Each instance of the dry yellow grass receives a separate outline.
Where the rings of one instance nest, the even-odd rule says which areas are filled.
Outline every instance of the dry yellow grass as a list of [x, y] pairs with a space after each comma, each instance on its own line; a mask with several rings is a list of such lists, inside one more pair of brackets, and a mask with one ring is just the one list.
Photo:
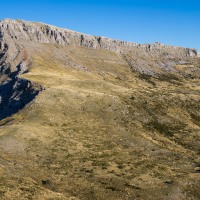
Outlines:
[[199, 188], [200, 178], [199, 173], [195, 173], [194, 168], [200, 162], [199, 153], [199, 144], [198, 140], [200, 132], [199, 121], [199, 79], [182, 79], [182, 84], [175, 84], [153, 78], [155, 86], [131, 71], [130, 67], [120, 55], [104, 50], [93, 50], [80, 47], [64, 47], [44, 44], [40, 46], [35, 50], [29, 50], [30, 59], [32, 64], [29, 72], [20, 76], [41, 85], [45, 88], [35, 99], [22, 110], [9, 118], [14, 120], [0, 127], [0, 147], [1, 151], [0, 166], [1, 183], [0, 188], [0, 197], [5, 200], [10, 199], [99, 199], [103, 200], [130, 199], [178, 199], [183, 200], [200, 198]]

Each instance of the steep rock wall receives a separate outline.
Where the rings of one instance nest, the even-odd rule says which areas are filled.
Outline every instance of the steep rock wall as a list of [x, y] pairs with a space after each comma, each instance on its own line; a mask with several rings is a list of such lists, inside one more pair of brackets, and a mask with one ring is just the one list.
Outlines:
[[159, 43], [149, 44], [139, 44], [128, 42], [111, 39], [103, 37], [93, 36], [82, 34], [77, 32], [48, 25], [40, 23], [21, 21], [23, 20], [16, 20], [7, 19], [0, 21], [0, 30], [1, 34], [5, 35], [5, 39], [14, 41], [27, 40], [36, 42], [47, 43], [51, 43], [55, 44], [66, 45], [83, 46], [89, 48], [97, 49], [99, 48], [113, 51], [118, 53], [126, 51], [142, 51], [151, 54], [157, 55], [165, 53], [172, 56], [181, 57], [193, 57], [197, 56], [197, 50], [193, 49], [178, 47], [164, 45]]

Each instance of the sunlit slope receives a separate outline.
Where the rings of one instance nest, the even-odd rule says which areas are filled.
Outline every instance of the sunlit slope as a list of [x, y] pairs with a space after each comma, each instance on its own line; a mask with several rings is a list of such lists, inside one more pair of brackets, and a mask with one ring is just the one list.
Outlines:
[[19, 76], [42, 86], [43, 90], [34, 100], [18, 113], [2, 121], [0, 132], [1, 136], [0, 143], [1, 152], [0, 163], [0, 173], [1, 177], [0, 194], [3, 199], [102, 199], [150, 199], [200, 199], [199, 189], [200, 177], [198, 170], [200, 166], [199, 149], [199, 137], [200, 133], [199, 120], [200, 83], [198, 78], [185, 78], [181, 76], [176, 79], [169, 80], [154, 77], [142, 76], [138, 73], [133, 71], [128, 61], [121, 55], [105, 50], [97, 50], [80, 47], [65, 47], [57, 45], [43, 44], [38, 44], [33, 48], [28, 50], [30, 68], [28, 72]]

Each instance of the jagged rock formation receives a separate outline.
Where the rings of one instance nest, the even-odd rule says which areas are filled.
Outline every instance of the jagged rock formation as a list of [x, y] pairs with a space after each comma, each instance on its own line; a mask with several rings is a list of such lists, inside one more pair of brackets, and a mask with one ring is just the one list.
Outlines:
[[[40, 43], [57, 44], [65, 46], [81, 46], [93, 49], [103, 49], [113, 51], [122, 55], [129, 64], [133, 71], [137, 71], [140, 73], [154, 76], [167, 70], [167, 74], [170, 71], [175, 71], [174, 66], [178, 63], [184, 63], [186, 58], [197, 57], [197, 51], [194, 49], [183, 48], [163, 45], [159, 43], [142, 45], [128, 42], [120, 41], [102, 37], [91, 36], [60, 28], [40, 23], [21, 21], [23, 20], [16, 20], [6, 19], [1, 21], [0, 22], [0, 57], [1, 75], [0, 80], [3, 88], [8, 88], [5, 90], [10, 90], [10, 98], [8, 94], [1, 93], [1, 109], [2, 113], [0, 118], [6, 117], [19, 110], [26, 104], [21, 98], [25, 95], [31, 97], [25, 102], [30, 102], [36, 94], [38, 94], [38, 89], [34, 90], [31, 86], [28, 87], [31, 83], [17, 78], [18, 75], [23, 73], [27, 70], [29, 65], [28, 52], [29, 52], [28, 48], [34, 48], [34, 43]], [[135, 58], [139, 55], [149, 58], [148, 62], [140, 60], [136, 62]], [[24, 86], [17, 88], [17, 86], [21, 84], [18, 82], [25, 82]], [[24, 88], [25, 86], [28, 92], [29, 90], [30, 94], [20, 94], [25, 92]], [[162, 57], [164, 61], [156, 61], [158, 57]], [[13, 88], [13, 94], [11, 91], [9, 88]], [[4, 107], [10, 107], [10, 111]], [[15, 102], [14, 105], [10, 105], [13, 101]], [[16, 73], [16, 76], [11, 75]], [[19, 88], [23, 89], [21, 92]], [[176, 58], [176, 61], [172, 60]], [[16, 91], [18, 91], [16, 95]]]
[[31, 82], [27, 80], [17, 77], [25, 72], [26, 72], [28, 63], [26, 61], [26, 56], [21, 47], [20, 44], [13, 40], [7, 25], [6, 32], [5, 29], [5, 22], [12, 22], [9, 20], [1, 20], [0, 37], [0, 93], [0, 109], [1, 111], [0, 116], [0, 120], [5, 118], [15, 113], [24, 107], [28, 103], [33, 100], [38, 93], [41, 89], [38, 85]]
[[166, 54], [173, 55], [177, 57], [182, 56], [188, 56], [190, 57], [197, 56], [197, 50], [193, 49], [177, 47], [163, 45], [159, 43], [151, 44], [144, 44], [144, 45], [122, 41], [110, 39], [109, 38], [92, 36], [83, 34], [69, 30], [56, 27], [40, 23], [33, 22], [29, 22], [18, 20], [5, 19], [0, 22], [0, 30], [3, 38], [5, 36], [8, 40], [12, 39], [15, 41], [25, 40], [44, 43], [53, 43], [55, 44], [66, 45], [83, 46], [89, 48], [97, 49], [98, 48], [105, 49], [117, 52], [132, 51], [142, 50], [148, 53], [157, 54], [161, 54], [165, 52]]
[[4, 119], [9, 116], [10, 116], [14, 113], [18, 112], [21, 109], [27, 104], [32, 101], [39, 92], [42, 89], [36, 85], [38, 84], [34, 84], [27, 80], [20, 78], [18, 78], [19, 73], [21, 73], [21, 69], [20, 65], [17, 67], [19, 71], [13, 72], [8, 71], [10, 70], [9, 68], [5, 71], [6, 75], [7, 75], [6, 80], [2, 81], [0, 87], [0, 120]]
[[[116, 52], [122, 54], [132, 68], [134, 70], [144, 74], [153, 75], [158, 73], [162, 73], [166, 71], [175, 71], [174, 66], [177, 64], [182, 64], [187, 63], [187, 58], [197, 57], [197, 50], [193, 49], [178, 47], [164, 45], [159, 43], [149, 44], [139, 44], [115, 40], [103, 37], [99, 37], [87, 35], [64, 29], [59, 28], [52, 26], [40, 23], [32, 22], [28, 22], [20, 20], [5, 19], [0, 22], [0, 37], [1, 45], [0, 45], [2, 53], [1, 60], [5, 57], [5, 51], [8, 51], [7, 55], [9, 55], [7, 58], [7, 62], [14, 62], [16, 67], [16, 60], [22, 59], [20, 61], [21, 63], [24, 58], [20, 54], [22, 51], [22, 49], [28, 47], [32, 43], [44, 43], [64, 45], [77, 46], [82, 46], [87, 48], [98, 49], [104, 49]], [[137, 56], [149, 58], [149, 62], [143, 61], [137, 62]], [[151, 65], [148, 63], [152, 62]], [[9, 45], [9, 49], [5, 50], [7, 49]], [[154, 68], [151, 67], [154, 65]]]

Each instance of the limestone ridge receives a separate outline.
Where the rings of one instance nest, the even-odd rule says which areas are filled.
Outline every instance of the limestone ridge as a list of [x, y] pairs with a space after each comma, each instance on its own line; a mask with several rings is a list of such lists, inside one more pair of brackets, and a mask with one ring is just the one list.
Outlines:
[[51, 43], [55, 44], [66, 45], [81, 46], [94, 49], [104, 49], [112, 51], [119, 53], [126, 51], [141, 51], [145, 52], [149, 54], [163, 54], [163, 52], [169, 56], [184, 57], [197, 57], [197, 50], [193, 49], [178, 47], [164, 45], [159, 43], [149, 44], [139, 44], [128, 42], [111, 39], [103, 37], [93, 36], [88, 35], [65, 29], [60, 28], [53, 26], [41, 23], [22, 21], [24, 20], [17, 20], [5, 19], [0, 22], [0, 38], [5, 37], [5, 39], [10, 40], [12, 39], [15, 42], [22, 40], [44, 43]]
[[[198, 56], [197, 50], [188, 48], [169, 46], [158, 43], [150, 44], [139, 44], [115, 40], [103, 37], [92, 36], [61, 28], [41, 23], [31, 22], [20, 20], [5, 19], [0, 22], [0, 112], [0, 120], [17, 112], [21, 109], [28, 103], [34, 99], [37, 94], [41, 91], [42, 87], [25, 79], [19, 78], [19, 75], [25, 73], [29, 68], [32, 54], [29, 50], [37, 51], [37, 44], [55, 44], [67, 46], [83, 47], [93, 49], [102, 49], [112, 51], [120, 55], [128, 64], [132, 70], [140, 74], [157, 77], [167, 73], [179, 73], [175, 67], [178, 64], [187, 63], [187, 59], [193, 58]], [[190, 70], [192, 74], [199, 74], [199, 68], [195, 68]], [[188, 72], [182, 75], [186, 76]]]

